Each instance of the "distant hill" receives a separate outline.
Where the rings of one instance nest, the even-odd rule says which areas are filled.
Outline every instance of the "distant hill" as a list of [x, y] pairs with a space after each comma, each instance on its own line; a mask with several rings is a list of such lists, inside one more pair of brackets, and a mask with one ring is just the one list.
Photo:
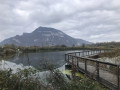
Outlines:
[[89, 42], [85, 40], [80, 39], [76, 39], [77, 43], [77, 45], [88, 44], [92, 44], [92, 42]]
[[91, 42], [85, 41], [86, 40], [72, 38], [72, 37], [66, 34], [59, 30], [52, 28], [44, 27], [40, 27], [38, 28], [34, 31], [31, 33], [23, 33], [23, 35], [19, 36], [18, 34], [17, 36], [6, 39], [0, 43], [0, 45], [9, 44], [13, 44], [19, 46], [50, 46], [63, 45], [70, 46], [74, 45], [76, 46], [84, 44], [91, 44]]

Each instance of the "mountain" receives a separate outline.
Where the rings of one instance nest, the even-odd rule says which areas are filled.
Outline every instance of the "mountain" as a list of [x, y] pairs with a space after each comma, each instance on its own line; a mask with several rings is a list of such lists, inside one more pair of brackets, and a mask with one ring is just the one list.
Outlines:
[[76, 39], [71, 37], [59, 30], [52, 28], [44, 27], [40, 27], [38, 28], [34, 31], [31, 33], [22, 33], [24, 34], [20, 36], [18, 35], [14, 37], [9, 38], [1, 42], [0, 45], [8, 44], [12, 44], [20, 46], [50, 46], [61, 45], [72, 46], [73, 44], [77, 46], [78, 45], [80, 45], [84, 43], [85, 44], [91, 44], [90, 42], [80, 39]]
[[92, 44], [92, 42], [89, 42], [85, 40], [80, 39], [76, 39], [77, 43], [77, 45], [88, 44]]

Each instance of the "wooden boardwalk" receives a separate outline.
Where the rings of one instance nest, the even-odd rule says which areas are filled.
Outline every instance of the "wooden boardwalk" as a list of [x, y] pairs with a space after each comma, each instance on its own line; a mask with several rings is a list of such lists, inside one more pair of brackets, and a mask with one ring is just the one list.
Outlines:
[[69, 53], [65, 55], [65, 58], [68, 64], [72, 65], [72, 67], [78, 71], [82, 72], [83, 73], [91, 78], [93, 78], [93, 79], [98, 81], [100, 83], [106, 86], [112, 90], [120, 90], [120, 69], [119, 65], [106, 62], [103, 62], [96, 59], [90, 58], [89, 57], [97, 55], [100, 53], [103, 53], [107, 51], [102, 50], [98, 50], [96, 51], [89, 51], [79, 52]]

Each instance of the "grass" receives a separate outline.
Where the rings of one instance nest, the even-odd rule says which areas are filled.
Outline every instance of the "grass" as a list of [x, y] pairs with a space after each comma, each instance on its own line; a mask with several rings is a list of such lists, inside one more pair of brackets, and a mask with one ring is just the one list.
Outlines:
[[[78, 72], [76, 72], [75, 75], [76, 76], [81, 78], [84, 79], [86, 77], [84, 75]], [[72, 70], [64, 70], [66, 71], [62, 71], [62, 73], [68, 75], [72, 75]]]
[[112, 58], [120, 56], [120, 49], [116, 49], [110, 52], [107, 52], [99, 54], [99, 57], [105, 57]]

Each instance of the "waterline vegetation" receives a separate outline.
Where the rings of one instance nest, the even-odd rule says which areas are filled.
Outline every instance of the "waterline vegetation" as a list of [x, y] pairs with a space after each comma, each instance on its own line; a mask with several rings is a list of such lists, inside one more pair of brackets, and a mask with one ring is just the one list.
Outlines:
[[74, 90], [72, 89], [77, 90], [108, 90], [108, 89], [101, 85], [96, 82], [93, 81], [87, 78], [83, 79], [79, 78], [71, 80], [67, 80], [65, 76], [66, 75], [64, 75], [58, 70], [53, 69], [49, 69], [50, 75], [46, 78], [47, 82], [46, 84], [46, 82], [42, 82], [41, 79], [40, 79], [38, 74], [35, 74], [40, 72], [36, 70], [31, 68], [27, 68], [29, 69], [19, 70], [17, 72], [13, 74], [11, 69], [5, 71], [1, 70], [0, 71], [0, 89], [3, 90]]

